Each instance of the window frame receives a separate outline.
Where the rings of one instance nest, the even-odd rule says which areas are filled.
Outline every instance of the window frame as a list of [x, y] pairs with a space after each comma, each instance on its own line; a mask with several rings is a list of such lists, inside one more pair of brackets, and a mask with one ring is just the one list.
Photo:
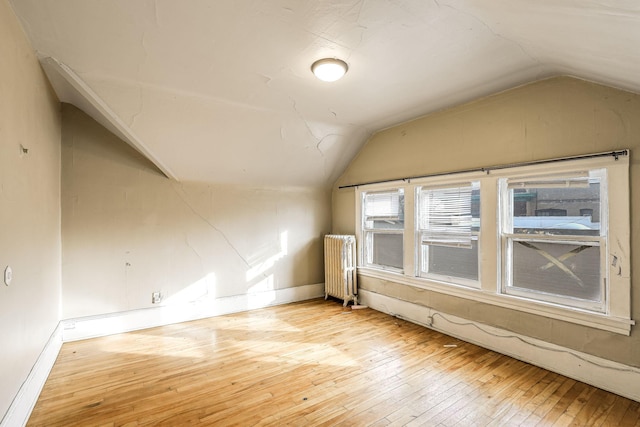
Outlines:
[[[440, 246], [438, 245], [424, 245], [424, 234], [428, 232], [420, 226], [421, 208], [420, 195], [423, 189], [427, 191], [434, 191], [470, 187], [472, 192], [476, 186], [479, 192], [481, 188], [480, 181], [476, 180], [471, 181], [467, 180], [461, 181], [453, 181], [449, 183], [444, 183], [429, 185], [414, 185], [415, 194], [414, 198], [415, 210], [415, 232], [416, 236], [415, 243], [416, 269], [416, 276], [421, 278], [432, 279], [437, 281], [476, 288], [480, 288], [481, 278], [481, 264], [480, 260], [481, 248], [480, 234], [481, 230], [480, 224], [477, 231], [473, 230], [473, 224], [470, 228], [471, 240], [476, 242], [477, 250], [478, 280], [453, 275], [449, 275], [427, 271], [423, 263], [425, 256], [425, 250], [424, 246]], [[470, 219], [472, 224], [473, 218]]]
[[[362, 276], [409, 286], [559, 320], [625, 335], [630, 335], [631, 326], [636, 323], [631, 318], [630, 200], [629, 169], [630, 155], [616, 157], [596, 157], [522, 166], [506, 166], [489, 170], [444, 174], [418, 179], [392, 181], [385, 183], [359, 185], [356, 189], [356, 238], [363, 243], [362, 236], [362, 192], [379, 191], [395, 188], [404, 188], [405, 227], [404, 232], [404, 268], [402, 272], [369, 267], [362, 262], [362, 245], [358, 245], [359, 260], [358, 273]], [[499, 179], [518, 176], [555, 175], [568, 174], [606, 168], [606, 207], [616, 207], [608, 210], [608, 231], [605, 244], [606, 250], [601, 253], [606, 269], [606, 291], [604, 308], [600, 311], [563, 305], [552, 301], [541, 301], [502, 292], [504, 264], [499, 218], [501, 214]], [[464, 182], [479, 181], [481, 190], [480, 213], [481, 231], [478, 238], [479, 250], [479, 287], [452, 282], [446, 277], [420, 277], [417, 243], [420, 239], [416, 223], [416, 187], [424, 186], [450, 185]]]
[[[369, 257], [374, 257], [368, 250], [372, 249], [373, 242], [371, 236], [377, 234], [401, 235], [404, 245], [404, 231], [406, 227], [401, 229], [387, 228], [370, 228], [366, 226], [369, 217], [366, 214], [366, 196], [370, 194], [381, 194], [399, 192], [404, 201], [405, 193], [403, 187], [393, 187], [383, 190], [378, 190], [362, 192], [360, 198], [361, 211], [362, 211], [360, 227], [362, 231], [361, 247], [359, 259], [361, 264], [370, 268], [374, 268], [399, 273], [403, 273], [403, 268], [397, 268], [393, 266], [375, 263], [369, 261]], [[399, 209], [402, 209], [403, 221], [405, 224], [406, 212], [405, 208], [401, 202]], [[402, 255], [404, 261], [404, 252]]]
[[[507, 178], [498, 179], [499, 193], [499, 226], [502, 273], [500, 291], [504, 294], [560, 305], [573, 308], [602, 313], [606, 313], [609, 277], [606, 265], [608, 249], [608, 214], [609, 210], [607, 193], [608, 187], [606, 168], [598, 168], [585, 171], [583, 169], [572, 171], [563, 170], [561, 174], [554, 175], [549, 173], [529, 175], [514, 174]], [[547, 234], [535, 235], [515, 232], [512, 199], [508, 181], [528, 182], [532, 183], [542, 178], [547, 181], [561, 181], [579, 177], [598, 178], [600, 185], [600, 192], [599, 199], [600, 209], [599, 218], [600, 226], [598, 235], [587, 236], [563, 234], [559, 233], [552, 235]], [[515, 242], [569, 244], [582, 244], [586, 246], [596, 246], [600, 248], [599, 265], [599, 286], [600, 302], [581, 300], [554, 294], [530, 291], [514, 286], [513, 281], [514, 270], [513, 247]]]

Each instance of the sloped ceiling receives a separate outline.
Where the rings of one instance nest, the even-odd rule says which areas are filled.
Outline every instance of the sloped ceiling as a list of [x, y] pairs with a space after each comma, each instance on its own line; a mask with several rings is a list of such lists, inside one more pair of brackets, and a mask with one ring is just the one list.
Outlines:
[[[61, 100], [94, 108], [91, 114], [106, 117], [122, 137], [157, 164], [167, 175], [182, 181], [225, 182], [268, 185], [325, 186], [333, 183], [372, 132], [402, 121], [515, 86], [555, 75], [568, 74], [640, 93], [640, 1], [532, 0], [341, 0], [312, 1], [306, 0], [12, 0], [13, 7], [43, 63], [68, 73], [53, 84]], [[320, 82], [310, 72], [311, 63], [322, 57], [342, 57], [350, 66], [347, 76], [335, 83]], [[83, 89], [69, 95], [70, 80]]]

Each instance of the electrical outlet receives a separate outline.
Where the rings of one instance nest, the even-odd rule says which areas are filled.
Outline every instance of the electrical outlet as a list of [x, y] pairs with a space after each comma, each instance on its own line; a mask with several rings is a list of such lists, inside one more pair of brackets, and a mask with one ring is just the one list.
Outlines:
[[70, 330], [75, 329], [76, 325], [77, 324], [73, 321], [64, 321], [63, 324], [63, 329], [66, 330]]
[[153, 292], [152, 295], [152, 302], [153, 304], [157, 304], [161, 302], [163, 297], [161, 293], [162, 292]]

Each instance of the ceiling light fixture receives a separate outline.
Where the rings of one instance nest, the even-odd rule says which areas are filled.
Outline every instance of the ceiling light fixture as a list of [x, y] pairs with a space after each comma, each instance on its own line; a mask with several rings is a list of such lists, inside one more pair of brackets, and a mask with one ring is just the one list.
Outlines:
[[344, 76], [348, 69], [348, 65], [344, 61], [334, 58], [326, 58], [315, 61], [311, 66], [311, 69], [315, 76], [322, 81], [331, 82], [338, 80]]

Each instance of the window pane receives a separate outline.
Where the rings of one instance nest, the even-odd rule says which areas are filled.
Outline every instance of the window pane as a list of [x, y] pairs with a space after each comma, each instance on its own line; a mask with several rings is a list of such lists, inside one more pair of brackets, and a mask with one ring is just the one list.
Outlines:
[[596, 302], [602, 302], [600, 280], [600, 246], [591, 246], [578, 243], [572, 244], [564, 243], [513, 241], [513, 282], [511, 287], [541, 293], [570, 298]]
[[399, 219], [402, 209], [401, 199], [403, 198], [403, 192], [400, 190], [395, 190], [391, 192], [386, 192], [368, 193], [365, 195], [364, 206], [364, 214], [368, 219], [383, 218], [392, 218]]
[[365, 193], [363, 199], [363, 229], [365, 233], [366, 243], [364, 250], [364, 259], [366, 264], [371, 266], [388, 267], [402, 270], [403, 266], [404, 203], [404, 189], [395, 189], [388, 191]]
[[394, 268], [403, 269], [403, 234], [398, 234], [380, 233], [370, 232], [367, 237], [368, 241], [368, 254], [367, 259], [369, 264]]
[[477, 239], [480, 223], [480, 182], [472, 182], [460, 186], [437, 188], [421, 187], [418, 193], [418, 207], [417, 228], [420, 233], [420, 270], [422, 276], [437, 275], [458, 279], [478, 280], [478, 244]]
[[476, 231], [479, 224], [479, 183], [475, 182], [464, 186], [440, 188], [421, 188], [419, 192], [418, 207], [418, 230], [422, 231], [422, 242], [427, 244], [471, 247], [472, 230]]
[[599, 236], [601, 231], [600, 222], [600, 178], [583, 178], [570, 180], [566, 179], [509, 183], [513, 220], [513, 233], [520, 234], [569, 235]]
[[474, 280], [478, 280], [478, 245], [476, 240], [473, 240], [471, 248], [428, 245], [423, 245], [423, 266], [428, 266], [428, 270], [424, 272]]

